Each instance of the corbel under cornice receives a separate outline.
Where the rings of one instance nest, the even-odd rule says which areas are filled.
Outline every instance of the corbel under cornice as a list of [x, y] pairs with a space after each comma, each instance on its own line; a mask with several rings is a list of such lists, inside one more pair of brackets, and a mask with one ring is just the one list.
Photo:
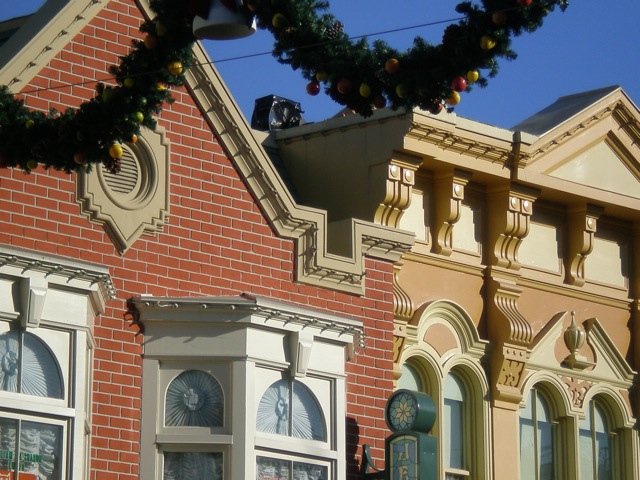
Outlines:
[[533, 330], [530, 324], [520, 312], [517, 306], [517, 302], [522, 293], [522, 289], [518, 286], [514, 280], [494, 275], [495, 270], [492, 270], [489, 281], [489, 291], [492, 313], [490, 314], [489, 321], [492, 340], [496, 342], [501, 343], [516, 345], [526, 348], [530, 346], [534, 338]]
[[395, 152], [388, 166], [387, 178], [385, 182], [385, 196], [374, 214], [374, 222], [383, 225], [397, 228], [404, 212], [410, 204], [412, 197], [412, 190], [415, 183], [415, 175], [422, 162], [422, 158], [399, 153]]

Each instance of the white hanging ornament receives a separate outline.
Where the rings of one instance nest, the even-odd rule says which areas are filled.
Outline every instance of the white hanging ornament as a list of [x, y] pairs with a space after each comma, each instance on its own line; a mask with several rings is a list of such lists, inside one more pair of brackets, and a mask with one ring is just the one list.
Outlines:
[[256, 32], [256, 21], [255, 16], [251, 15], [243, 5], [243, 0], [210, 0], [210, 5], [207, 18], [196, 15], [193, 21], [193, 32], [195, 36], [202, 39], [221, 40], [237, 39], [246, 37]]

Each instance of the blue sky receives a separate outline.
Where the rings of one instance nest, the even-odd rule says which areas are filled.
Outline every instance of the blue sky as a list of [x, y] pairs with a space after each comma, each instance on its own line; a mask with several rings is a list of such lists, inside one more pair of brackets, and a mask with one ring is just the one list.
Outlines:
[[[640, 2], [636, 0], [572, 0], [566, 12], [555, 11], [548, 16], [542, 28], [531, 34], [524, 34], [514, 41], [513, 47], [519, 58], [512, 62], [501, 62], [499, 75], [490, 81], [489, 86], [464, 95], [455, 112], [460, 116], [507, 128], [535, 113], [562, 96], [612, 85], [620, 85], [636, 104], [640, 106], [640, 30], [637, 25], [640, 14]], [[317, 121], [330, 117], [342, 108], [323, 94], [313, 97], [305, 93], [306, 80], [288, 67], [278, 64], [269, 53], [272, 47], [272, 39], [267, 32], [261, 31], [246, 39], [227, 41], [206, 41], [205, 45], [218, 70], [246, 116], [250, 118], [255, 99], [270, 94], [276, 94], [301, 103], [306, 121]], [[421, 36], [435, 43], [441, 38], [444, 25], [429, 26], [379, 36], [375, 33], [457, 18], [454, 8], [458, 2], [450, 0], [333, 0], [330, 12], [345, 24], [345, 31], [352, 36], [367, 35], [372, 39], [379, 38], [399, 49], [410, 48], [413, 37]], [[0, 20], [33, 12], [42, 4], [42, 0], [5, 1], [0, 13]], [[241, 60], [226, 60], [259, 53], [265, 54]]]

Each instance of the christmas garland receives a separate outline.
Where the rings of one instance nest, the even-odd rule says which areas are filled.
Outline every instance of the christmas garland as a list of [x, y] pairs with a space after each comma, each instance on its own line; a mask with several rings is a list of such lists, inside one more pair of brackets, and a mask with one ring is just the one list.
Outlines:
[[568, 0], [482, 0], [479, 5], [468, 1], [457, 4], [456, 11], [465, 17], [457, 23], [450, 25], [445, 29], [441, 45], [431, 45], [418, 36], [412, 48], [401, 53], [382, 41], [376, 41], [371, 45], [363, 38], [354, 44], [343, 31], [343, 25], [328, 13], [320, 16], [316, 13], [328, 9], [328, 2], [313, 0], [246, 0], [250, 10], [254, 11], [259, 21], [258, 26], [270, 30], [276, 41], [273, 53], [279, 62], [301, 70], [304, 77], [310, 81], [306, 88], [309, 94], [316, 95], [324, 84], [326, 93], [335, 101], [365, 116], [371, 114], [373, 108], [383, 108], [388, 102], [393, 109], [418, 107], [436, 113], [443, 109], [445, 103], [452, 106], [460, 101], [459, 93], [475, 82], [483, 87], [498, 71], [497, 57], [515, 59], [516, 55], [510, 48], [511, 38], [525, 31], [532, 32], [542, 25], [543, 18], [558, 5], [563, 12], [568, 5]]
[[[279, 62], [300, 70], [309, 83], [306, 91], [313, 96], [319, 93], [324, 83], [325, 92], [335, 101], [365, 116], [389, 103], [392, 108], [420, 108], [436, 113], [459, 102], [461, 92], [474, 82], [482, 86], [498, 72], [497, 57], [516, 58], [510, 47], [511, 37], [540, 27], [544, 17], [557, 6], [564, 11], [568, 0], [482, 0], [481, 4], [462, 2], [455, 8], [465, 18], [446, 27], [441, 45], [432, 45], [418, 37], [410, 50], [399, 52], [380, 40], [370, 45], [365, 38], [353, 43], [344, 32], [342, 24], [326, 12], [329, 2], [313, 0], [245, 0], [240, 9], [257, 18], [259, 28], [268, 29], [275, 38], [273, 53]], [[191, 64], [194, 39], [192, 28], [194, 14], [207, 13], [210, 1], [221, 1], [225, 7], [235, 9], [234, 0], [153, 0], [150, 5], [157, 17], [142, 23], [143, 40], [133, 42], [132, 49], [110, 72], [114, 77], [114, 86], [98, 84], [95, 96], [75, 109], [47, 113], [30, 110], [5, 87], [0, 87], [0, 167], [20, 167], [28, 173], [39, 165], [68, 172], [89, 170], [93, 164], [102, 163], [112, 172], [119, 172], [123, 143], [137, 141], [142, 126], [154, 129], [163, 104], [172, 100], [167, 87], [184, 85], [184, 74]]]

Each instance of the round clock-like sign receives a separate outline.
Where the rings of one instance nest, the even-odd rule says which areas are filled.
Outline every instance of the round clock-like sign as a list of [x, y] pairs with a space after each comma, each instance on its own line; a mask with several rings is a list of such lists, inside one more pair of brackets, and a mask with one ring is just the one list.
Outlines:
[[402, 389], [393, 393], [387, 402], [386, 411], [386, 422], [389, 428], [394, 432], [410, 431], [428, 433], [435, 423], [436, 413], [435, 405], [430, 396], [424, 393]]

